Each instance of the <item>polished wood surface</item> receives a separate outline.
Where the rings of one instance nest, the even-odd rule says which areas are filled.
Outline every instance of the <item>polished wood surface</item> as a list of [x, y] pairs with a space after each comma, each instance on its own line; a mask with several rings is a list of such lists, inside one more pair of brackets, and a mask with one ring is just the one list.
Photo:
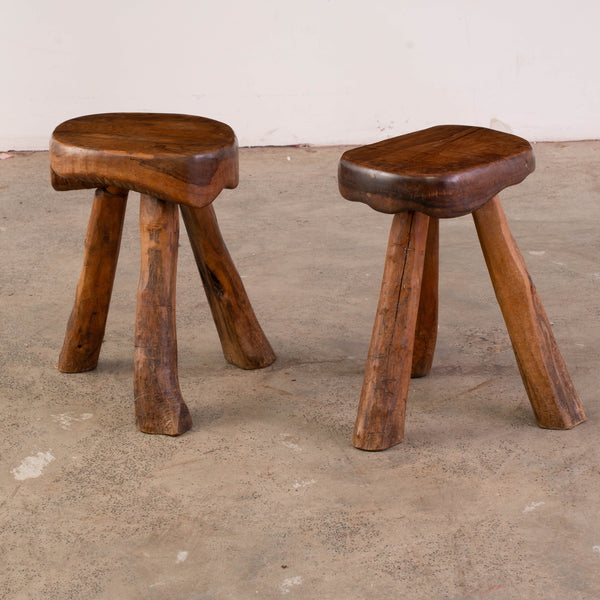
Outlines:
[[427, 237], [428, 217], [421, 213], [407, 212], [394, 215], [390, 234], [381, 289], [354, 431], [353, 446], [365, 450], [383, 450], [403, 441], [406, 401], [411, 373], [412, 358]]
[[220, 339], [224, 355], [229, 362], [244, 369], [252, 369], [265, 367], [271, 364], [276, 357], [255, 315], [239, 275], [221, 235], [212, 205], [199, 209], [181, 205], [181, 210], [196, 262]]
[[472, 214], [493, 285], [510, 337], [521, 375], [538, 424], [542, 427], [552, 429], [569, 429], [586, 420], [584, 412], [557, 345], [545, 312], [522, 256], [509, 230], [499, 199], [496, 197]]
[[104, 190], [100, 189], [96, 191], [86, 235], [83, 266], [76, 294], [75, 302], [68, 323], [65, 337], [58, 364], [58, 369], [63, 372], [82, 372], [96, 368], [103, 340], [121, 241], [128, 191], [116, 189]]
[[484, 204], [505, 187], [519, 183], [535, 169], [533, 150], [527, 141], [514, 135], [484, 128], [455, 125], [442, 125], [353, 149], [344, 153], [339, 164], [338, 179], [341, 194], [347, 199], [366, 203], [376, 210], [387, 213], [415, 210], [434, 217], [447, 218], [470, 213]]
[[140, 203], [141, 265], [137, 302], [134, 349], [134, 393], [136, 424], [142, 432], [172, 435], [180, 435], [192, 426], [191, 416], [181, 394], [178, 378], [175, 303], [177, 256], [179, 240], [179, 217], [178, 206], [143, 194]]
[[53, 131], [50, 148], [50, 158], [52, 185], [58, 190], [114, 186], [140, 192], [164, 200], [196, 207], [206, 206], [213, 201], [223, 188], [234, 188], [238, 182], [238, 164], [237, 141], [233, 130], [225, 124], [198, 116], [146, 113], [110, 113], [80, 117], [62, 123]]

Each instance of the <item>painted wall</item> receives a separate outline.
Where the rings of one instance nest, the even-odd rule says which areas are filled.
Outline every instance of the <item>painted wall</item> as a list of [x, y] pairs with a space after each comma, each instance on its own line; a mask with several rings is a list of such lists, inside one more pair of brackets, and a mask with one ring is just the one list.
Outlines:
[[200, 114], [225, 121], [236, 129], [241, 145], [255, 145], [364, 143], [442, 122], [457, 122], [496, 127], [536, 140], [600, 139], [600, 35], [600, 2], [596, 0], [351, 0], [217, 0], [105, 0], [93, 3], [82, 0], [0, 0], [0, 150], [45, 148], [53, 126], [68, 118], [87, 113], [114, 111], [158, 111]]

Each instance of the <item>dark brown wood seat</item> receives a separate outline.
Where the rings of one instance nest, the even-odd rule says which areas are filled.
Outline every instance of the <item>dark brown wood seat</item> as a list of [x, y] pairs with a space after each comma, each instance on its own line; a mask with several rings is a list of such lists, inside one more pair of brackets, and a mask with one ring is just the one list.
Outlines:
[[442, 125], [350, 150], [343, 154], [339, 167], [339, 183], [342, 194], [346, 199], [363, 202], [380, 212], [391, 213], [413, 210], [438, 218], [455, 217], [473, 212], [504, 188], [521, 182], [535, 169], [535, 161], [533, 151], [529, 143], [522, 138], [486, 128], [455, 125]]
[[202, 117], [174, 114], [130, 113], [109, 113], [80, 117], [64, 122], [54, 130], [51, 141], [51, 171], [53, 187], [58, 190], [104, 187], [111, 186], [147, 194], [159, 199], [199, 208], [210, 204], [224, 188], [235, 188], [238, 183], [238, 156], [236, 136], [231, 128], [223, 123]]
[[437, 334], [439, 219], [472, 213], [480, 242], [498, 301], [509, 333], [521, 375], [537, 421], [542, 428], [569, 429], [585, 420], [584, 412], [557, 346], [549, 323], [522, 256], [509, 230], [497, 193], [506, 187], [518, 183], [535, 169], [533, 150], [528, 142], [513, 135], [478, 127], [447, 125], [431, 128], [347, 151], [341, 157], [338, 174], [339, 188], [344, 198], [364, 203], [381, 212], [394, 214], [389, 240], [382, 285], [357, 416], [353, 442], [356, 447], [367, 450], [382, 450], [403, 441], [406, 400], [410, 378], [424, 376], [431, 369]]
[[86, 237], [84, 263], [58, 366], [62, 372], [79, 372], [94, 369], [97, 364], [103, 338], [119, 251], [128, 191], [140, 191], [141, 270], [136, 309], [134, 396], [137, 427], [143, 432], [179, 435], [192, 427], [191, 417], [180, 391], [177, 370], [177, 345], [175, 325], [175, 286], [179, 231], [179, 204], [226, 359], [244, 369], [260, 368], [272, 363], [276, 358], [255, 316], [238, 273], [221, 236], [212, 203], [223, 188], [235, 188], [238, 182], [238, 161], [237, 140], [231, 128], [218, 121], [187, 115], [130, 113], [114, 113], [86, 116], [70, 120], [58, 126], [53, 134], [50, 147], [51, 181], [57, 191], [97, 187]]

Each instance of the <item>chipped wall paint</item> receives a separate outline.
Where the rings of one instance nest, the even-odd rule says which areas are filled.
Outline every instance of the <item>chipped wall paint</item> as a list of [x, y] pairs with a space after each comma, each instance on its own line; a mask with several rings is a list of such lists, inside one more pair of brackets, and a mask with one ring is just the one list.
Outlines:
[[29, 456], [24, 459], [19, 466], [10, 471], [14, 476], [15, 479], [20, 481], [32, 478], [36, 478], [40, 476], [47, 465], [56, 458], [49, 452], [39, 452], [35, 455]]
[[[235, 129], [241, 145], [260, 145], [365, 143], [439, 123], [463, 123], [490, 126], [535, 140], [600, 139], [600, 78], [595, 76], [600, 49], [596, 26], [600, 21], [600, 1], [582, 0], [575, 10], [565, 2], [506, 0], [502, 2], [381, 0], [366, 4], [361, 0], [305, 0], [301, 2], [223, 0], [215, 2], [145, 0], [143, 12], [135, 2], [104, 0], [102, 12], [78, 0], [57, 0], [53, 2], [4, 2], [0, 24], [0, 67], [4, 92], [0, 97], [0, 150], [47, 149], [48, 137], [58, 123], [73, 116], [108, 111], [163, 111], [205, 115], [227, 122]], [[134, 36], [131, 31], [154, 31], [160, 22], [160, 53], [153, 36]], [[89, 44], [90, 39], [104, 39], [104, 44]]]

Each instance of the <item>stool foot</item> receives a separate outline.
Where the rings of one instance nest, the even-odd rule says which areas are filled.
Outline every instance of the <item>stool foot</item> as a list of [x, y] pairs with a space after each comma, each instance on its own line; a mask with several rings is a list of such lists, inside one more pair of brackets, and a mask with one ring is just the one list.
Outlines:
[[569, 429], [584, 421], [586, 417], [555, 341], [551, 328], [522, 256], [510, 232], [498, 196], [474, 212], [473, 216], [482, 249], [498, 302], [502, 311], [522, 378], [539, 427], [552, 429]]
[[180, 435], [192, 426], [191, 416], [180, 392], [177, 369], [177, 345], [175, 319], [175, 293], [179, 229], [177, 204], [162, 201], [142, 194], [140, 202], [141, 270], [137, 301], [134, 356], [135, 362], [134, 389], [136, 424], [142, 432], [172, 435]]
[[128, 192], [117, 188], [96, 190], [86, 235], [83, 266], [77, 290], [74, 306], [68, 322], [66, 333], [57, 368], [63, 372], [72, 373], [92, 370], [96, 367], [104, 335], [120, 246]]
[[224, 355], [229, 362], [244, 369], [252, 369], [265, 367], [271, 364], [276, 357], [257, 320], [241, 280], [221, 235], [212, 205], [198, 209], [181, 205], [181, 210], [197, 265], [221, 342]]
[[365, 450], [383, 450], [402, 441], [404, 436], [404, 424], [408, 387], [410, 379], [413, 347], [425, 253], [429, 216], [416, 212], [395, 213], [391, 228], [381, 290], [354, 432], [353, 446]]
[[439, 222], [437, 218], [430, 217], [427, 233], [427, 240], [416, 328], [413, 352], [411, 377], [422, 377], [428, 374], [432, 365], [436, 343], [438, 323], [438, 291], [439, 269]]

